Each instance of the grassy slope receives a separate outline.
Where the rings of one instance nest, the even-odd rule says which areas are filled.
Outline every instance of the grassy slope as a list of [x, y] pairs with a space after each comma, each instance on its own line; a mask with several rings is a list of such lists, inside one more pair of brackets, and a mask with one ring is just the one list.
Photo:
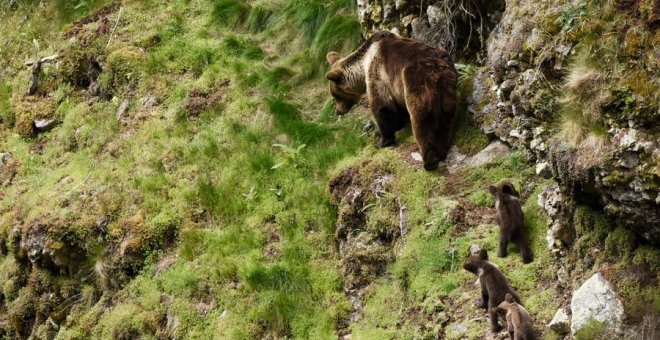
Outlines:
[[[69, 282], [35, 268], [23, 276], [59, 287], [57, 309], [69, 313], [58, 335], [62, 338], [158, 336], [175, 335], [188, 338], [250, 338], [259, 337], [332, 338], [352, 307], [342, 290], [342, 279], [333, 240], [335, 216], [327, 191], [329, 176], [369, 158], [396, 175], [391, 190], [410, 208], [410, 233], [400, 247], [400, 256], [368, 292], [364, 319], [351, 326], [356, 338], [420, 338], [435, 337], [443, 324], [449, 337], [456, 337], [454, 325], [464, 323], [470, 337], [480, 337], [489, 329], [470, 302], [478, 295], [473, 276], [460, 269], [466, 248], [473, 242], [493, 251], [496, 243], [487, 185], [506, 179], [523, 188], [527, 224], [532, 231], [536, 262], [523, 267], [516, 251], [506, 259], [494, 259], [516, 286], [540, 327], [549, 320], [557, 307], [544, 243], [545, 221], [535, 204], [541, 184], [518, 154], [484, 167], [449, 176], [425, 173], [403, 161], [399, 149], [375, 150], [372, 138], [361, 131], [368, 110], [361, 108], [338, 121], [334, 116], [322, 76], [325, 53], [332, 49], [347, 51], [356, 46], [359, 33], [351, 1], [282, 0], [278, 1], [176, 0], [163, 4], [127, 0], [114, 36], [96, 34], [97, 21], [87, 24], [77, 38], [93, 35], [91, 46], [83, 47], [61, 35], [68, 22], [104, 4], [93, 1], [78, 9], [50, 4], [38, 8], [26, 24], [20, 24], [23, 14], [34, 10], [20, 9], [1, 19], [20, 32], [1, 56], [10, 63], [0, 81], [0, 151], [10, 150], [21, 166], [10, 186], [2, 187], [0, 237], [8, 239], [14, 224], [25, 228], [43, 220], [56, 235], [84, 250], [85, 259]], [[39, 56], [61, 51], [95, 51], [107, 69], [100, 79], [104, 98], [90, 102], [84, 91], [61, 80], [71, 72], [66, 61], [76, 59], [68, 53], [58, 68], [45, 68], [56, 79], [48, 89], [60, 124], [53, 131], [36, 136], [21, 136], [21, 121], [30, 121], [34, 112], [19, 111], [30, 75], [21, 58], [35, 54], [32, 39], [38, 39]], [[11, 255], [0, 256], [0, 276], [3, 280], [4, 309], [13, 316], [41, 296], [17, 278], [18, 265]], [[475, 153], [486, 143], [462, 110], [456, 141], [465, 153]], [[487, 216], [477, 227], [461, 228], [449, 217], [452, 208], [465, 203]], [[119, 123], [114, 115], [130, 82], [137, 84], [125, 119]], [[189, 102], [199, 94], [209, 104], [194, 116]], [[155, 107], [142, 109], [142, 98], [152, 93], [159, 99]], [[107, 227], [99, 227], [99, 217], [110, 216]], [[403, 133], [404, 144], [413, 143], [409, 131]], [[10, 30], [1, 32], [0, 42], [11, 36]], [[128, 264], [118, 254], [134, 255]], [[61, 21], [44, 19], [58, 15]], [[49, 332], [44, 324], [39, 335]], [[119, 12], [109, 15], [113, 23]]]

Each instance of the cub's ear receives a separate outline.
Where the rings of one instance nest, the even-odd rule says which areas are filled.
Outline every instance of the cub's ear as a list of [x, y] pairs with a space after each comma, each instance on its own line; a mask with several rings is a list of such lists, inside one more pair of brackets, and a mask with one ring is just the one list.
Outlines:
[[505, 297], [505, 301], [509, 303], [513, 303], [515, 302], [511, 294], [509, 293], [507, 293]]
[[491, 193], [491, 194], [495, 195], [497, 191], [497, 188], [496, 187], [491, 185], [491, 186], [488, 187], [488, 189]]
[[336, 52], [332, 51], [327, 54], [326, 57], [327, 60], [330, 65], [334, 65], [339, 59], [341, 59], [340, 55]]
[[334, 70], [329, 72], [325, 74], [326, 79], [327, 79], [334, 82], [338, 84], [342, 82], [341, 81], [343, 77], [342, 72], [338, 70]]
[[486, 249], [481, 249], [479, 252], [479, 258], [481, 258], [483, 260], [488, 260], [488, 256], [487, 251]]

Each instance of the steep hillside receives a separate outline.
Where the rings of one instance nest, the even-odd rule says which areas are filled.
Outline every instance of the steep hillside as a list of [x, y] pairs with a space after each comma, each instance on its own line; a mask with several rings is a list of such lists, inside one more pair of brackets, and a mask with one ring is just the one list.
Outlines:
[[[559, 308], [571, 313], [572, 293], [595, 273], [602, 273], [623, 303], [626, 315], [620, 320], [590, 320], [574, 337], [586, 339], [614, 335], [651, 339], [659, 331], [660, 293], [656, 226], [640, 232], [639, 217], [657, 223], [658, 191], [657, 96], [657, 9], [648, 0], [631, 4], [640, 14], [612, 12], [585, 5], [557, 1], [558, 14], [544, 7], [538, 14], [558, 15], [534, 22], [550, 25], [558, 35], [575, 43], [627, 27], [631, 39], [641, 36], [629, 52], [638, 58], [629, 64], [641, 85], [624, 76], [623, 58], [584, 72], [586, 59], [565, 58], [570, 72], [557, 71], [547, 84], [514, 87], [504, 92], [535, 98], [521, 107], [500, 99], [506, 78], [523, 84], [525, 68], [533, 69], [546, 60], [527, 49], [514, 76], [506, 68], [512, 58], [493, 42], [510, 40], [516, 19], [533, 12], [526, 2], [448, 1], [439, 13], [454, 15], [462, 3], [464, 12], [445, 31], [431, 28], [442, 20], [424, 15], [413, 24], [411, 13], [427, 13], [430, 4], [404, 1], [302, 0], [41, 1], [21, 0], [0, 3], [0, 140], [0, 337], [48, 339], [220, 338], [243, 339], [265, 338], [450, 339], [502, 338], [506, 333], [490, 334], [487, 317], [478, 306], [477, 277], [461, 268], [471, 249], [486, 248], [522, 298], [541, 337], [563, 339], [568, 330], [551, 331], [548, 325]], [[451, 158], [435, 173], [422, 170], [410, 128], [401, 131], [395, 148], [377, 149], [375, 131], [366, 101], [346, 116], [336, 117], [324, 76], [327, 51], [351, 52], [372, 32], [383, 27], [424, 40], [451, 48], [459, 65], [459, 115]], [[514, 245], [506, 258], [496, 258], [498, 233], [489, 186], [508, 180], [519, 190], [535, 262], [524, 265]], [[632, 151], [592, 160], [588, 172], [618, 170], [599, 177], [595, 190], [581, 190], [592, 179], [571, 166], [576, 156], [557, 157], [558, 153], [534, 151], [527, 137], [511, 138], [544, 127], [543, 143], [571, 136], [576, 152], [626, 138], [608, 124], [629, 119], [636, 132]], [[600, 93], [589, 93], [586, 102], [580, 89], [589, 80], [600, 90], [613, 83], [614, 108], [599, 110], [596, 123], [568, 109], [571, 103], [594, 107]], [[546, 125], [523, 125], [529, 109], [564, 115]], [[586, 129], [603, 140], [576, 139], [574, 129]], [[580, 19], [599, 18], [591, 32]], [[624, 110], [624, 119], [609, 119], [612, 110]], [[640, 183], [641, 190], [622, 189], [622, 183]], [[502, 66], [502, 77], [487, 75]], [[599, 49], [598, 58], [615, 58]], [[635, 159], [631, 167], [617, 162]]]

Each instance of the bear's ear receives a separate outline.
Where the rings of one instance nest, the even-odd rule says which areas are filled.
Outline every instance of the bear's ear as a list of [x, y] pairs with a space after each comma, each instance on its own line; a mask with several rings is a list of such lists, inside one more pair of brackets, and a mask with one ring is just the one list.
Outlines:
[[326, 74], [326, 79], [327, 79], [334, 82], [338, 84], [342, 82], [341, 81], [343, 77], [341, 71], [337, 70], [334, 70], [327, 73]]
[[481, 258], [483, 260], [488, 260], [488, 256], [487, 251], [486, 249], [481, 249], [479, 252], [479, 258]]
[[505, 301], [509, 303], [514, 303], [514, 300], [511, 294], [509, 293], [507, 293], [505, 297]]
[[497, 191], [497, 187], [491, 185], [491, 186], [488, 187], [488, 191], [489, 190], [491, 194], [495, 195]]
[[336, 52], [332, 51], [327, 54], [326, 57], [327, 60], [330, 65], [334, 65], [339, 59], [341, 59], [340, 55]]

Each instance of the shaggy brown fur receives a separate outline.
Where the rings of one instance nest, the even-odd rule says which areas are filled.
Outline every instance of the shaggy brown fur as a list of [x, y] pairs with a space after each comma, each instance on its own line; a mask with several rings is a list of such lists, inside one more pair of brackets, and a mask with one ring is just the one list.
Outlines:
[[489, 314], [491, 321], [491, 328], [493, 332], [498, 332], [503, 328], [498, 324], [497, 313], [492, 310], [505, 300], [505, 295], [510, 294], [516, 302], [521, 303], [520, 297], [510, 286], [506, 278], [496, 265], [488, 261], [488, 255], [486, 250], [482, 249], [476, 254], [469, 257], [463, 267], [466, 270], [475, 274], [479, 277], [482, 298], [481, 305]]
[[518, 340], [535, 340], [536, 336], [533, 327], [533, 322], [530, 316], [524, 307], [517, 303], [516, 302], [511, 294], [506, 294], [505, 299], [499, 306], [492, 309], [492, 313], [506, 313], [507, 329], [511, 339]]
[[438, 166], [438, 162], [445, 158], [449, 148], [456, 112], [456, 86], [457, 74], [452, 59], [444, 49], [437, 48], [385, 31], [375, 34], [353, 53], [343, 58], [335, 52], [330, 52], [326, 57], [332, 68], [325, 76], [330, 82], [330, 91], [335, 100], [335, 107], [338, 114], [345, 114], [359, 101], [361, 96], [366, 92], [371, 109], [380, 131], [379, 148], [395, 145], [395, 132], [402, 129], [409, 122], [423, 158], [425, 170], [433, 170]]
[[533, 258], [532, 254], [530, 250], [527, 238], [523, 230], [523, 213], [517, 192], [511, 183], [506, 182], [498, 186], [490, 186], [489, 190], [493, 195], [495, 199], [496, 215], [496, 221], [500, 228], [499, 252], [498, 257], [507, 257], [507, 246], [509, 242], [513, 242], [517, 244], [520, 250], [524, 263], [532, 262]]

